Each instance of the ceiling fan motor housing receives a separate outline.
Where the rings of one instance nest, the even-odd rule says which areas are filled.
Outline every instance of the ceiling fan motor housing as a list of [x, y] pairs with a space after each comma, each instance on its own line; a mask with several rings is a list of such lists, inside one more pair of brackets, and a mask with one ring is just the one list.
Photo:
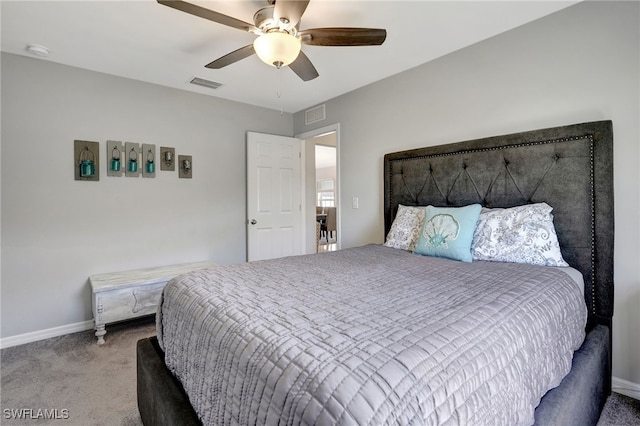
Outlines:
[[254, 15], [253, 19], [255, 26], [265, 32], [270, 29], [279, 27], [273, 18], [274, 6], [268, 6], [258, 10]]

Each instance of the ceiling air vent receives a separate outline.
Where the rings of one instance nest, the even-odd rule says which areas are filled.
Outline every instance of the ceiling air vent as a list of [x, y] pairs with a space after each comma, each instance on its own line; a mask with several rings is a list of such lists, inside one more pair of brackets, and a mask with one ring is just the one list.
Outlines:
[[325, 104], [323, 104], [305, 111], [305, 124], [307, 125], [315, 123], [324, 120], [326, 116]]
[[223, 85], [220, 83], [208, 80], [201, 78], [195, 77], [189, 82], [192, 84], [198, 85], [206, 87], [213, 89], [217, 89]]

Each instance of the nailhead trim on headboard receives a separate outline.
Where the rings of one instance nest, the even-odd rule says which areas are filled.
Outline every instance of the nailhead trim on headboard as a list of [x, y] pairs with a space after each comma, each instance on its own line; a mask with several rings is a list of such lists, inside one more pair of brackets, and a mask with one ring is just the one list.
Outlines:
[[[594, 142], [593, 135], [589, 135], [588, 137], [590, 141], [590, 178], [591, 186], [590, 184], [591, 192], [591, 269], [593, 277], [597, 277], [596, 263], [596, 230], [595, 226], [596, 220], [595, 197], [595, 192], [594, 187], [595, 183], [594, 174], [595, 163], [594, 158]], [[596, 307], [597, 304], [595, 278], [591, 287], [592, 309], [592, 314], [596, 316], [597, 312]]]

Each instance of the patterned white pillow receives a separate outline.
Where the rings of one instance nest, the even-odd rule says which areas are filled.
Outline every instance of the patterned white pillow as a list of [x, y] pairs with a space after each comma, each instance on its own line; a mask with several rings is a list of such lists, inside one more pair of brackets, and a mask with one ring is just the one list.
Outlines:
[[426, 212], [425, 207], [414, 207], [399, 205], [397, 213], [388, 234], [384, 245], [393, 248], [413, 251], [419, 236], [425, 217]]
[[479, 217], [472, 244], [472, 255], [474, 260], [497, 261], [552, 266], [569, 266], [562, 257], [555, 229], [553, 224], [552, 207], [545, 203], [538, 203], [503, 209], [483, 209]]

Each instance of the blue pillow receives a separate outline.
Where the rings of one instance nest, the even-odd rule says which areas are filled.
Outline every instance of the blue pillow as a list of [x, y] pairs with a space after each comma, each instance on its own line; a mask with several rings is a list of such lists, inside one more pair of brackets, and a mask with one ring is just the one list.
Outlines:
[[478, 219], [482, 208], [480, 204], [474, 204], [463, 207], [439, 207], [427, 206], [425, 220], [413, 253], [423, 255], [448, 258], [468, 262], [472, 262], [471, 246]]

